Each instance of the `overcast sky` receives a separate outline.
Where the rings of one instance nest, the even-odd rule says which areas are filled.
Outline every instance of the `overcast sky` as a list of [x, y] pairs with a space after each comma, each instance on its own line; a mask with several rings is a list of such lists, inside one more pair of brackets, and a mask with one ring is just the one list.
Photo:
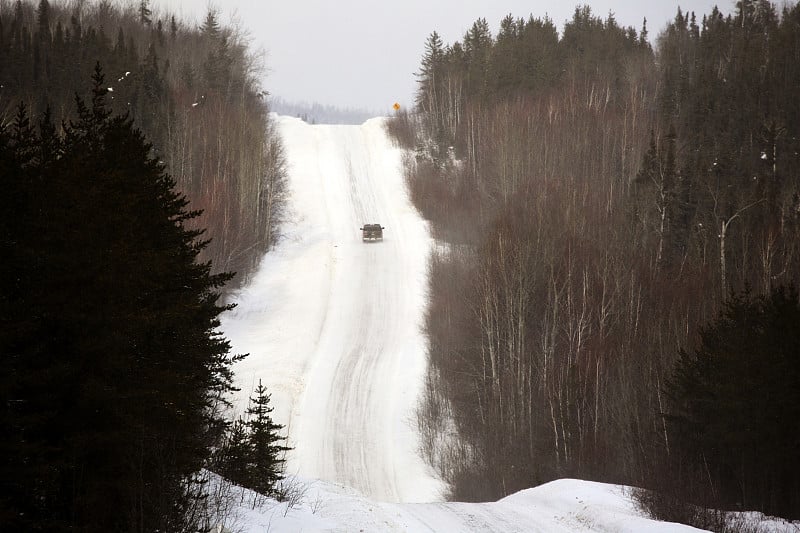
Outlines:
[[[405, 106], [412, 104], [416, 86], [414, 73], [418, 70], [426, 39], [435, 29], [447, 44], [460, 39], [476, 19], [484, 17], [495, 34], [503, 17], [509, 13], [516, 17], [550, 17], [561, 31], [564, 22], [570, 19], [578, 2], [531, 0], [377, 0], [221, 0], [211, 3], [207, 0], [152, 0], [151, 7], [168, 9], [186, 22], [201, 23], [209, 6], [216, 8], [224, 25], [237, 24], [251, 36], [253, 50], [265, 53], [263, 87], [275, 95], [294, 102], [309, 102], [369, 110], [381, 113], [388, 112], [395, 101]], [[733, 11], [736, 0], [590, 0], [585, 2], [603, 19], [612, 11], [619, 25], [641, 28], [643, 17], [647, 18], [651, 42], [675, 15], [679, 5], [684, 11], [695, 12], [699, 20], [716, 5], [726, 14]]]

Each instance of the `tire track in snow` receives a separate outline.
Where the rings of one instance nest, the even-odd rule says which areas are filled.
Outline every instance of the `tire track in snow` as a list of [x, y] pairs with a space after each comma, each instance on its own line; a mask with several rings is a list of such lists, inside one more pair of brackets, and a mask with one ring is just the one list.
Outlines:
[[[440, 487], [418, 455], [415, 429], [410, 425], [425, 362], [424, 341], [418, 328], [425, 307], [419, 278], [424, 272], [430, 242], [424, 224], [410, 205], [404, 190], [399, 151], [391, 146], [378, 120], [361, 126], [305, 126], [318, 140], [316, 153], [303, 153], [301, 157], [317, 159], [320, 185], [324, 193], [334, 258], [330, 276], [331, 284], [324, 321], [315, 352], [310, 358], [305, 392], [294, 407], [292, 439], [297, 447], [289, 465], [305, 476], [341, 483], [382, 501], [436, 500]], [[358, 228], [369, 221], [387, 226], [384, 242], [362, 243]]]
[[[391, 437], [386, 430], [387, 421], [383, 419], [388, 413], [381, 412], [387, 400], [375, 392], [390, 371], [391, 359], [391, 346], [387, 346], [387, 340], [394, 340], [393, 324], [385, 318], [392, 303], [387, 297], [387, 287], [392, 286], [397, 277], [386, 275], [387, 260], [393, 259], [384, 246], [388, 240], [380, 243], [361, 243], [364, 247], [360, 264], [349, 271], [354, 272], [360, 269], [359, 291], [363, 297], [354, 301], [356, 322], [345, 345], [332, 379], [331, 391], [327, 408], [327, 426], [323, 446], [329, 448], [334, 461], [326, 466], [325, 475], [379, 499], [392, 501], [400, 499], [393, 482], [392, 464], [386, 446]], [[362, 131], [350, 128], [342, 132], [348, 189], [354, 231], [352, 236], [358, 241], [358, 234], [355, 229], [368, 222], [390, 223], [378, 216], [384, 210], [378, 208], [371, 180], [382, 178], [370, 173], [370, 152], [363, 150], [367, 143]]]
[[[287, 472], [308, 479], [320, 479], [346, 485], [375, 499], [386, 501], [434, 501], [441, 498], [442, 486], [419, 456], [414, 413], [426, 366], [426, 342], [420, 330], [425, 304], [427, 258], [431, 243], [426, 224], [409, 202], [401, 170], [401, 153], [386, 139], [381, 118], [356, 126], [311, 126], [295, 118], [279, 117], [278, 125], [285, 144], [288, 165], [289, 215], [281, 242], [265, 258], [250, 283], [232, 298], [239, 305], [223, 317], [223, 328], [236, 353], [251, 354], [234, 368], [239, 392], [233, 400], [237, 414], [244, 412], [255, 384], [261, 380], [272, 394], [275, 422], [285, 425], [293, 451], [287, 455]], [[384, 242], [362, 243], [359, 227], [366, 222], [378, 222], [386, 227]]]

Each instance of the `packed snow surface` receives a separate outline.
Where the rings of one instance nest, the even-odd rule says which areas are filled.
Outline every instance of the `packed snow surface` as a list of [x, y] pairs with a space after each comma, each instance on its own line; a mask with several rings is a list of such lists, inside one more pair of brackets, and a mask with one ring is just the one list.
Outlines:
[[[251, 284], [235, 298], [239, 306], [225, 318], [224, 330], [238, 352], [251, 353], [235, 370], [242, 390], [238, 403], [240, 411], [260, 378], [272, 393], [275, 420], [287, 427], [293, 452], [288, 457], [288, 472], [343, 484], [380, 501], [430, 501], [440, 499], [442, 487], [419, 456], [414, 424], [415, 408], [426, 363], [426, 342], [421, 330], [425, 305], [426, 267], [431, 241], [426, 225], [408, 200], [401, 169], [401, 154], [384, 134], [382, 119], [373, 119], [360, 126], [310, 125], [295, 118], [278, 118], [289, 164], [290, 210], [281, 243], [267, 255]], [[362, 242], [360, 228], [366, 223], [378, 223], [385, 227], [383, 241]]]
[[[251, 354], [234, 368], [241, 391], [233, 401], [241, 414], [259, 379], [271, 391], [274, 421], [285, 425], [293, 451], [288, 455], [287, 472], [303, 493], [293, 503], [270, 503], [254, 507], [243, 502], [233, 522], [225, 525], [232, 531], [545, 531], [691, 531], [688, 527], [643, 519], [619, 487], [573, 480], [562, 480], [515, 494], [494, 503], [443, 503], [444, 486], [419, 456], [414, 413], [426, 367], [426, 340], [421, 330], [426, 302], [426, 264], [432, 243], [426, 224], [410, 203], [404, 183], [400, 153], [383, 132], [384, 118], [372, 119], [359, 126], [309, 125], [296, 118], [278, 117], [289, 166], [289, 211], [281, 242], [265, 256], [257, 274], [234, 298], [238, 307], [224, 316], [222, 328], [236, 352]], [[362, 243], [359, 228], [365, 223], [379, 223], [385, 227], [383, 241]]]

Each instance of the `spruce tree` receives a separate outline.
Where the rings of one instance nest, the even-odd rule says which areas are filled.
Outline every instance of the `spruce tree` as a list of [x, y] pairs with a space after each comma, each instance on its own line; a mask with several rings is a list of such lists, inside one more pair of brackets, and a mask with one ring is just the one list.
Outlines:
[[175, 190], [175, 184], [128, 116], [112, 116], [106, 106], [106, 85], [98, 65], [90, 103], [77, 99], [78, 120], [66, 124], [62, 139], [45, 116], [36, 135], [22, 111], [13, 130], [0, 135], [0, 180], [13, 195], [0, 225], [0, 244], [9, 254], [3, 263], [0, 341], [3, 410], [0, 427], [6, 437], [2, 448], [0, 514], [9, 530], [178, 531], [194, 528], [185, 515], [197, 496], [193, 476], [203, 468], [224, 425], [215, 407], [232, 387], [231, 364], [239, 358], [230, 354], [230, 345], [218, 332], [220, 313], [228, 307], [217, 303], [218, 293], [231, 274], [211, 274], [211, 264], [196, 261], [207, 241], [201, 239], [202, 231], [185, 228], [198, 212], [187, 209], [188, 200]]
[[768, 296], [753, 297], [748, 293], [733, 295], [718, 318], [702, 330], [702, 341], [697, 350], [681, 352], [673, 375], [665, 388], [672, 405], [667, 419], [670, 425], [671, 459], [682, 461], [672, 469], [678, 475], [687, 476], [684, 486], [708, 485], [706, 494], [713, 494], [717, 499], [694, 502], [702, 505], [734, 509], [741, 507], [795, 520], [800, 518], [800, 463], [797, 456], [800, 434], [796, 421], [800, 419], [800, 299], [794, 287], [777, 287]]
[[49, 45], [51, 36], [50, 33], [50, 8], [48, 0], [40, 0], [37, 10], [37, 22], [38, 28], [37, 35], [37, 39]]
[[221, 30], [218, 20], [218, 12], [214, 9], [209, 9], [207, 12], [206, 17], [199, 30], [213, 41], [217, 40], [220, 36]]
[[216, 473], [242, 487], [249, 487], [251, 483], [251, 460], [253, 452], [249, 437], [246, 423], [239, 417], [230, 427], [227, 433], [222, 446], [215, 454], [214, 467]]
[[442, 40], [435, 30], [428, 38], [425, 44], [425, 53], [422, 58], [420, 70], [416, 75], [418, 80], [417, 104], [419, 109], [436, 114], [437, 110], [438, 86], [441, 82], [440, 78], [442, 74], [441, 70], [443, 66], [444, 56], [444, 50]]
[[283, 477], [284, 453], [292, 449], [281, 444], [286, 439], [278, 433], [284, 426], [274, 423], [270, 415], [274, 409], [269, 405], [270, 395], [259, 379], [259, 384], [255, 391], [255, 396], [251, 398], [251, 403], [247, 410], [248, 419], [246, 423], [249, 431], [249, 441], [252, 453], [249, 477], [251, 481], [250, 488], [262, 494], [270, 495], [275, 493], [277, 484]]

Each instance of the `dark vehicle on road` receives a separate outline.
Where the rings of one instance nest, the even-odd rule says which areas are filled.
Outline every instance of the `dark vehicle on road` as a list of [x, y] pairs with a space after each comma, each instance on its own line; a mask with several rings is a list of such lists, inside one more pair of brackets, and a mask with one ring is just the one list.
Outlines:
[[362, 241], [377, 240], [383, 240], [383, 231], [384, 227], [379, 224], [364, 224], [362, 228], [358, 228], [362, 231]]

